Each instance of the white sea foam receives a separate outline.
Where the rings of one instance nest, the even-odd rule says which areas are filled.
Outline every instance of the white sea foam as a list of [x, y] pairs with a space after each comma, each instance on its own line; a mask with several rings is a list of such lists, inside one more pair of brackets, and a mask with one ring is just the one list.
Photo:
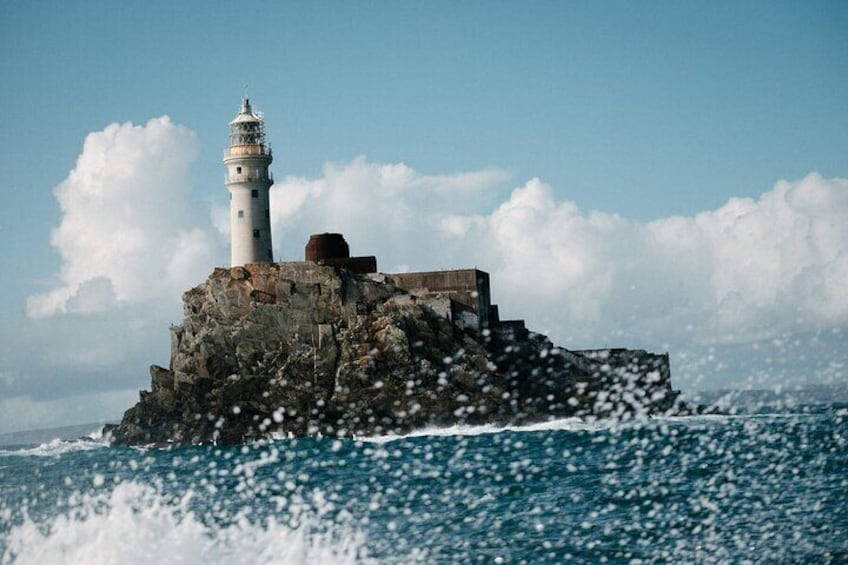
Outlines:
[[37, 523], [29, 519], [11, 529], [5, 539], [0, 539], [0, 547], [6, 547], [0, 563], [33, 564], [154, 564], [277, 563], [281, 564], [322, 563], [347, 564], [371, 562], [365, 554], [365, 537], [350, 527], [333, 524], [330, 532], [314, 527], [317, 519], [301, 518], [296, 528], [272, 519], [260, 526], [248, 518], [249, 512], [236, 518], [233, 524], [225, 527], [207, 526], [189, 510], [190, 493], [178, 500], [169, 500], [148, 487], [134, 482], [123, 482], [108, 493], [84, 496], [80, 506], [45, 523]]
[[523, 425], [514, 425], [498, 426], [493, 424], [477, 425], [457, 425], [445, 427], [432, 427], [413, 431], [408, 434], [400, 435], [370, 436], [355, 438], [359, 441], [374, 443], [385, 443], [407, 438], [426, 437], [473, 436], [488, 434], [496, 434], [506, 432], [532, 432], [557, 430], [576, 431], [595, 431], [610, 426], [599, 420], [591, 421], [571, 417]]
[[[527, 432], [560, 431], [587, 432], [614, 431], [666, 424], [691, 425], [703, 425], [727, 423], [736, 419], [768, 418], [776, 415], [730, 415], [726, 414], [708, 415], [638, 417], [626, 419], [609, 418], [599, 419], [585, 419], [574, 417], [556, 419], [531, 424], [498, 426], [492, 424], [480, 425], [460, 425], [425, 428], [402, 435], [371, 436], [357, 437], [357, 441], [380, 444], [410, 438], [427, 437], [474, 436], [486, 434], [496, 434], [506, 432]], [[791, 418], [797, 416], [792, 414], [780, 415], [776, 416]]]
[[46, 457], [63, 455], [70, 452], [85, 451], [107, 447], [108, 443], [101, 437], [96, 439], [89, 436], [92, 439], [69, 440], [54, 439], [48, 442], [39, 445], [35, 447], [12, 449], [0, 449], [0, 457], [5, 456], [27, 456]]
[[104, 435], [104, 425], [99, 425], [93, 430], [84, 436], [85, 437], [93, 441], [106, 442], [107, 438]]
[[728, 423], [739, 420], [766, 420], [770, 421], [795, 420], [811, 417], [813, 415], [800, 413], [759, 413], [755, 414], [741, 413], [733, 414], [706, 414], [682, 416], [664, 416], [655, 418], [656, 421], [674, 423], [693, 424], [713, 424]]

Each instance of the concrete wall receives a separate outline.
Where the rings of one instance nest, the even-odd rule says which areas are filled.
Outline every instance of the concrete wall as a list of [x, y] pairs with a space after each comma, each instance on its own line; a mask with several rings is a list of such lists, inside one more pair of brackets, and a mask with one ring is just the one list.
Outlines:
[[652, 384], [662, 383], [670, 385], [670, 362], [668, 353], [657, 354], [645, 351], [620, 348], [607, 348], [609, 349], [581, 350], [571, 352], [582, 358], [581, 367], [589, 372], [605, 372], [612, 368], [616, 370], [622, 370], [635, 375], [641, 375], [647, 378], [655, 379]]
[[456, 302], [473, 310], [477, 317], [479, 328], [488, 327], [491, 302], [489, 276], [486, 272], [476, 269], [459, 269], [453, 270], [392, 274], [386, 276], [394, 284], [400, 288], [414, 294], [423, 295], [439, 293], [446, 295]]

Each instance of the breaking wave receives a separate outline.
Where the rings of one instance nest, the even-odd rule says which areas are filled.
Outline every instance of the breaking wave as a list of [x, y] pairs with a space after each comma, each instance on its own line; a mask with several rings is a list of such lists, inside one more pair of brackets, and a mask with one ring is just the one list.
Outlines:
[[277, 563], [281, 564], [322, 563], [352, 564], [374, 562], [365, 555], [365, 536], [348, 526], [333, 524], [330, 531], [318, 526], [318, 518], [302, 517], [293, 525], [276, 521], [272, 516], [261, 525], [251, 520], [249, 507], [232, 519], [227, 526], [205, 524], [189, 507], [192, 492], [176, 499], [169, 499], [148, 486], [129, 481], [117, 485], [111, 492], [82, 496], [75, 508], [41, 523], [25, 518], [22, 523], [12, 527], [0, 546], [5, 548], [0, 563], [35, 564], [55, 563], [87, 565], [92, 563], [105, 564], [137, 563], [141, 564], [184, 563]]
[[371, 436], [357, 437], [358, 441], [381, 444], [404, 439], [424, 437], [477, 436], [487, 434], [497, 434], [505, 432], [524, 432], [562, 430], [576, 431], [581, 430], [593, 430], [600, 429], [600, 422], [591, 422], [577, 418], [565, 418], [524, 425], [510, 425], [500, 426], [492, 424], [476, 425], [456, 425], [444, 427], [430, 427], [413, 431], [407, 434], [397, 435]]
[[0, 459], [0, 564], [21, 563], [404, 563], [687, 562], [846, 562], [848, 543], [843, 533], [848, 527], [846, 405], [834, 404], [792, 412], [596, 420], [568, 418], [520, 426], [459, 426], [418, 431], [401, 437], [364, 438], [359, 442], [336, 438], [295, 438], [228, 446], [188, 446], [166, 450], [107, 449], [80, 451], [98, 442], [54, 442], [12, 453], [65, 454], [58, 457], [8, 457]]
[[108, 446], [107, 441], [101, 435], [96, 437], [92, 434], [87, 439], [69, 440], [54, 439], [48, 442], [39, 445], [35, 447], [28, 447], [8, 449], [0, 449], [0, 457], [5, 456], [53, 457], [72, 452], [93, 450], [103, 448]]
[[667, 416], [640, 417], [625, 419], [608, 418], [600, 419], [586, 419], [571, 417], [520, 425], [496, 425], [492, 424], [476, 425], [456, 425], [444, 427], [431, 427], [413, 431], [407, 434], [395, 435], [356, 437], [358, 441], [379, 444], [413, 438], [428, 437], [475, 436], [490, 434], [498, 434], [506, 432], [535, 432], [558, 431], [587, 432], [613, 431], [669, 424], [687, 425], [689, 426], [722, 424], [737, 419], [773, 419], [782, 418], [786, 419], [797, 418], [798, 414], [714, 414], [710, 415]]

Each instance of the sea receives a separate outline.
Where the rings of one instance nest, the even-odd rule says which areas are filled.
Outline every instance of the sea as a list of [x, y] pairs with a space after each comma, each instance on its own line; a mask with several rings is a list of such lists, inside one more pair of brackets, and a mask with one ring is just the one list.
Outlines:
[[562, 419], [520, 427], [479, 426], [430, 429], [399, 437], [332, 438], [278, 438], [234, 446], [192, 446], [166, 449], [110, 447], [94, 428], [88, 437], [0, 446], [0, 563], [43, 564], [306, 563], [848, 563], [848, 403], [820, 402], [732, 411], [725, 415], [599, 420]]

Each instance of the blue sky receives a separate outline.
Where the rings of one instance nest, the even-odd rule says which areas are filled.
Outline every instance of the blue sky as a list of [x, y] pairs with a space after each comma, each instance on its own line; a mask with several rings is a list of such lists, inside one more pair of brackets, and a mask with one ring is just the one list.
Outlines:
[[[197, 152], [186, 157], [193, 201], [199, 208], [227, 206], [220, 153], [226, 142], [226, 124], [236, 110], [246, 82], [253, 102], [264, 112], [275, 152], [275, 178], [307, 179], [313, 195], [327, 178], [326, 162], [343, 168], [340, 179], [353, 178], [350, 164], [363, 155], [366, 171], [402, 162], [428, 183], [443, 176], [478, 171], [493, 173], [472, 198], [437, 190], [447, 217], [452, 199], [464, 202], [454, 213], [486, 218], [530, 180], [540, 178], [556, 202], [572, 202], [587, 219], [593, 210], [643, 226], [657, 220], [718, 210], [732, 198], [758, 198], [782, 179], [796, 183], [815, 171], [825, 180], [848, 177], [848, 6], [843, 2], [585, 2], [269, 3], [147, 2], [1, 2], [0, 7], [0, 94], [6, 122], [0, 137], [3, 206], [0, 213], [4, 275], [0, 280], [0, 315], [7, 336], [29, 321], [24, 313], [27, 297], [54, 289], [68, 260], [51, 245], [51, 232], [64, 218], [53, 189], [70, 176], [88, 135], [114, 123], [142, 125], [162, 115], [195, 134]], [[160, 362], [167, 332], [164, 326], [150, 344], [100, 366], [99, 381], [64, 389], [59, 376], [55, 396], [136, 389], [146, 383], [145, 365], [127, 368], [127, 363]], [[405, 262], [396, 254], [411, 248], [378, 243], [406, 233], [377, 223], [359, 240], [373, 247], [353, 251], [389, 256], [389, 266], [429, 267], [425, 245], [417, 261]], [[299, 259], [306, 235], [322, 216], [285, 208], [277, 220], [314, 218], [278, 241], [276, 255], [285, 259]], [[11, 355], [0, 364], [15, 393], [34, 401], [38, 395], [20, 382], [40, 382], [51, 369], [27, 369]], [[84, 314], [54, 318], [50, 325], [74, 335], [76, 324], [94, 324]], [[803, 332], [830, 331], [844, 324], [838, 319], [804, 325]], [[506, 298], [520, 295], [503, 276], [494, 286]], [[538, 322], [568, 342], [556, 320], [539, 317]], [[126, 376], [113, 386], [107, 380], [119, 365], [139, 383]], [[477, 262], [472, 252], [433, 260]], [[627, 340], [645, 333], [636, 326], [620, 333]], [[161, 319], [177, 319], [179, 307], [172, 307]], [[94, 332], [115, 328], [104, 321]], [[210, 257], [225, 257], [216, 246]], [[26, 326], [37, 337], [41, 326]], [[66, 364], [87, 370], [78, 360]]]

